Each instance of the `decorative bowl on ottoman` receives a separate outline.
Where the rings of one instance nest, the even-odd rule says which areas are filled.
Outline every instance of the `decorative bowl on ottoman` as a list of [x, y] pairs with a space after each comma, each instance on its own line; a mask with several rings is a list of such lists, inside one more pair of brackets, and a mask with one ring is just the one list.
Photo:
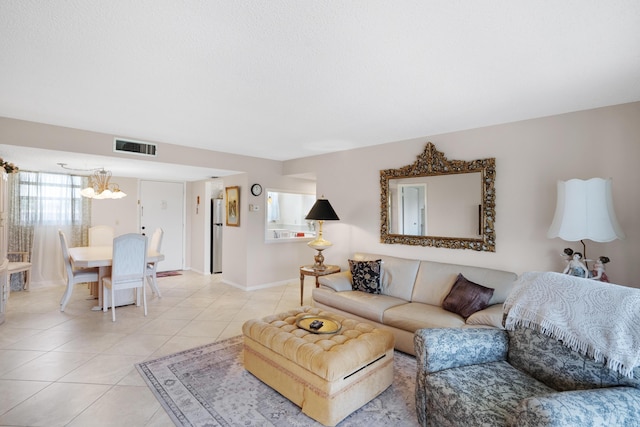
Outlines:
[[[384, 391], [393, 382], [393, 358], [394, 338], [392, 333], [358, 321], [307, 306], [261, 319], [250, 320], [243, 324], [245, 369], [300, 407], [306, 415], [327, 426], [333, 426]], [[310, 315], [330, 319], [342, 326], [334, 333], [316, 333], [299, 327], [297, 323], [299, 319]]]

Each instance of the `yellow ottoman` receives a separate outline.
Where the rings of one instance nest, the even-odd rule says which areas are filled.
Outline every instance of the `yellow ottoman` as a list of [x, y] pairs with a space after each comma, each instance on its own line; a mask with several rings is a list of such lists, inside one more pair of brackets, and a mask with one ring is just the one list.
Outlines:
[[[244, 367], [262, 381], [302, 408], [302, 412], [324, 425], [333, 426], [386, 389], [393, 382], [393, 359], [394, 337], [390, 332], [376, 328], [369, 324], [350, 319], [312, 307], [302, 307], [294, 310], [260, 319], [250, 320], [243, 325], [244, 345]], [[312, 314], [329, 317], [340, 322], [343, 327], [336, 334], [316, 334], [296, 326], [296, 321], [299, 317]]]

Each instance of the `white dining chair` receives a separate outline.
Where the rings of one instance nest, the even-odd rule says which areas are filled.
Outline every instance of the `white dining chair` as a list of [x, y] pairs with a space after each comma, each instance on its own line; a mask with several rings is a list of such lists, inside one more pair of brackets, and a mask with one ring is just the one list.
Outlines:
[[88, 242], [89, 246], [112, 246], [115, 233], [115, 231], [113, 227], [105, 225], [98, 225], [89, 228], [88, 233]]
[[67, 286], [60, 302], [60, 311], [64, 311], [72, 295], [75, 284], [80, 283], [85, 283], [98, 282], [98, 267], [79, 269], [73, 268], [70, 259], [66, 237], [63, 232], [59, 230], [59, 235], [67, 280]]
[[103, 309], [105, 313], [108, 309], [107, 294], [107, 288], [110, 289], [110, 298], [112, 313], [112, 319], [115, 323], [115, 291], [122, 289], [136, 289], [136, 305], [140, 306], [140, 289], [142, 292], [142, 297], [145, 317], [147, 314], [145, 279], [146, 275], [147, 237], [134, 233], [129, 233], [116, 237], [113, 241], [113, 250], [111, 276], [102, 278], [103, 294]]
[[[157, 270], [157, 266], [158, 262], [148, 262], [146, 270], [146, 277], [149, 284], [152, 290], [158, 297], [162, 296], [158, 286], [157, 285], [157, 276], [156, 278]], [[160, 253], [163, 236], [163, 228], [157, 228], [152, 235], [151, 240], [149, 246], [149, 250], [154, 251]]]
[[[11, 275], [24, 272], [23, 290], [28, 291], [29, 289], [32, 264], [30, 260], [29, 252], [8, 252], [8, 273], [10, 278]], [[11, 281], [9, 278], [9, 284]]]

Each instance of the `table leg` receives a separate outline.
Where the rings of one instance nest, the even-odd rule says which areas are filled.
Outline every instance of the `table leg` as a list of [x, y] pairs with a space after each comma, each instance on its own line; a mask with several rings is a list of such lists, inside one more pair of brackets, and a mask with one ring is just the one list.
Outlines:
[[302, 272], [300, 275], [300, 304], [302, 307], [303, 303], [304, 283], [304, 275]]
[[103, 308], [103, 292], [102, 279], [108, 275], [109, 266], [99, 266], [98, 269], [98, 305], [91, 308], [92, 311], [101, 311]]

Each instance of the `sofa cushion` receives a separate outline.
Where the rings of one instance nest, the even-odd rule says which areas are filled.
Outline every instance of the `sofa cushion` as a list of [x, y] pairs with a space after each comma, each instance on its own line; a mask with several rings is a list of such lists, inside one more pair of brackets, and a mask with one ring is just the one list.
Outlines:
[[438, 306], [434, 306], [420, 303], [409, 303], [388, 308], [383, 314], [384, 324], [390, 326], [409, 331], [414, 333], [417, 329], [426, 328], [455, 328], [464, 326], [464, 321], [459, 315], [445, 310]]
[[466, 279], [462, 274], [458, 274], [457, 278], [448, 295], [444, 299], [442, 307], [446, 310], [456, 313], [466, 319], [474, 313], [487, 307], [489, 301], [493, 294], [494, 289], [483, 286]]
[[374, 294], [358, 291], [349, 291], [335, 292], [329, 289], [319, 288], [312, 289], [312, 296], [313, 300], [330, 307], [347, 312], [352, 313], [363, 318], [377, 322], [382, 324], [383, 314], [388, 308], [400, 305], [406, 304], [406, 301], [393, 297], [378, 294]]
[[518, 328], [513, 331], [508, 331], [510, 341], [508, 355], [508, 361], [514, 366], [559, 391], [619, 386], [628, 386], [640, 388], [640, 366], [634, 369], [634, 378], [625, 377], [607, 368], [604, 362], [596, 362], [593, 358], [570, 349], [560, 341], [529, 328]]
[[381, 290], [380, 283], [381, 259], [370, 261], [348, 260], [353, 284], [353, 290], [357, 290], [374, 294], [380, 294]]
[[387, 295], [405, 300], [410, 301], [416, 279], [416, 275], [421, 261], [383, 255], [379, 255], [363, 253], [355, 253], [353, 259], [356, 260], [375, 260], [382, 259], [381, 272], [381, 293]]
[[521, 400], [533, 396], [548, 395], [556, 392], [555, 391], [504, 361], [499, 361], [444, 370], [428, 375], [426, 385], [419, 379], [417, 389], [419, 400], [426, 402], [425, 412], [429, 415], [429, 425], [453, 426], [457, 425], [482, 426], [505, 426]]
[[456, 280], [457, 276], [461, 273], [469, 280], [487, 287], [494, 288], [494, 292], [489, 304], [503, 303], [508, 295], [513, 289], [517, 277], [515, 273], [499, 270], [429, 261], [421, 261], [411, 298], [411, 302], [419, 302], [441, 306]]
[[568, 391], [549, 395], [529, 397], [520, 401], [513, 415], [507, 422], [512, 426], [637, 426], [640, 418], [640, 390], [627, 387], [610, 387], [612, 388]]

